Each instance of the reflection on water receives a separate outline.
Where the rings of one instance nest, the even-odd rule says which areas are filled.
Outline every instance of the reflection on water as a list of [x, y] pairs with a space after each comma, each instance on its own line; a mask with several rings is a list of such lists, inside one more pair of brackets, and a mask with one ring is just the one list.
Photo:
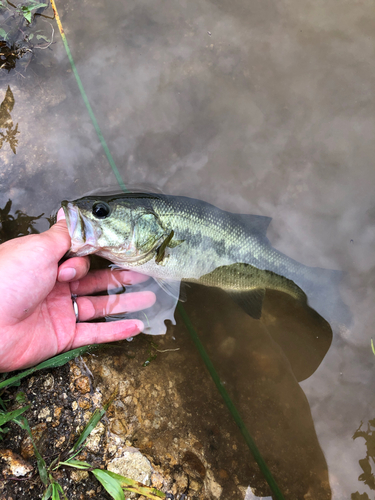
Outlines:
[[[327, 465], [316, 435], [308, 403], [297, 381], [299, 377], [307, 375], [317, 369], [330, 344], [331, 333], [326, 324], [318, 315], [312, 317], [306, 309], [300, 307], [298, 301], [293, 308], [288, 308], [288, 297], [283, 294], [266, 294], [264, 311], [267, 321], [252, 319], [221, 290], [194, 285], [187, 291], [188, 300], [184, 306], [224, 384], [276, 480], [282, 492], [290, 492], [285, 497], [294, 499], [311, 498], [322, 500], [331, 498]], [[297, 332], [307, 344], [300, 352], [297, 345], [286, 353], [278, 340], [283, 336], [284, 345], [294, 342]], [[300, 371], [303, 363], [310, 365], [304, 374]], [[272, 335], [268, 329], [272, 318], [274, 325]], [[309, 354], [315, 351], [316, 359], [311, 361]], [[296, 312], [301, 322], [295, 321]], [[178, 320], [178, 327], [185, 328]]]
[[[360, 420], [367, 422], [373, 415], [374, 364], [369, 342], [373, 332], [375, 226], [373, 217], [374, 155], [374, 66], [367, 63], [372, 58], [374, 38], [372, 2], [263, 2], [203, 0], [197, 3], [165, 0], [146, 5], [134, 0], [103, 5], [94, 0], [88, 9], [79, 9], [73, 0], [61, 4], [61, 15], [78, 72], [125, 184], [147, 181], [159, 185], [164, 192], [203, 199], [232, 212], [270, 215], [275, 220], [269, 237], [274, 247], [306, 265], [344, 270], [348, 277], [343, 287], [354, 318], [351, 329], [331, 332], [327, 324], [301, 310], [297, 301], [266, 291], [261, 320], [243, 319], [243, 344], [235, 337], [240, 324], [228, 320], [221, 336], [229, 339], [217, 344], [224, 351], [246, 349], [246, 342], [264, 338], [269, 348], [248, 353], [254, 373], [239, 352], [239, 367], [234, 357], [222, 364], [228, 378], [238, 376], [236, 404], [244, 408], [249, 426], [254, 425], [257, 441], [269, 433], [278, 450], [296, 451], [295, 464], [306, 454], [290, 434], [288, 409], [277, 392], [270, 389], [287, 379], [298, 402], [293, 407], [298, 414], [300, 403], [306, 418], [308, 453], [314, 449], [320, 466], [312, 469], [324, 483], [326, 472], [302, 395], [294, 378], [299, 381], [309, 401], [318, 439], [328, 465], [333, 499], [341, 500], [360, 490], [356, 498], [372, 497], [372, 489], [357, 478], [365, 472], [358, 463], [366, 456], [360, 439], [350, 439]], [[9, 82], [16, 101], [22, 135], [15, 155], [5, 142], [1, 151], [1, 208], [12, 198], [14, 209], [26, 214], [50, 213], [62, 199], [76, 199], [91, 190], [113, 184], [114, 179], [86, 112], [59, 38], [50, 50], [41, 50], [31, 61], [25, 79], [4, 72], [0, 101], [4, 96]], [[213, 301], [208, 317], [197, 320], [205, 324], [210, 339], [209, 320], [220, 334], [220, 324], [213, 319], [222, 313]], [[205, 391], [192, 391], [189, 403], [198, 409], [205, 401]], [[204, 370], [187, 357], [175, 373]], [[245, 314], [226, 297], [226, 304], [236, 316]], [[256, 386], [264, 387], [264, 409]], [[224, 500], [241, 498], [228, 490]], [[253, 474], [243, 473], [241, 480], [253, 481]], [[306, 462], [297, 473], [309, 475]], [[279, 469], [266, 442], [263, 447]], [[299, 429], [298, 417], [292, 415], [290, 421]], [[312, 479], [302, 478], [304, 492]], [[281, 421], [271, 419], [274, 406]], [[292, 396], [281, 390], [287, 404]], [[280, 376], [272, 379], [272, 367]], [[281, 470], [288, 464], [283, 456]], [[170, 377], [167, 366], [163, 377]]]
[[[353, 435], [353, 439], [360, 437], [364, 438], [367, 451], [366, 453], [366, 457], [358, 461], [363, 473], [357, 478], [372, 489], [370, 490], [375, 490], [375, 476], [373, 472], [373, 468], [375, 461], [375, 419], [373, 419], [368, 422], [367, 426], [367, 430], [362, 430], [363, 422]], [[369, 498], [365, 492], [365, 496], [359, 496], [358, 492], [352, 495], [352, 500], [365, 499]]]
[[39, 231], [35, 229], [34, 225], [36, 221], [40, 219], [44, 214], [35, 217], [27, 215], [20, 210], [16, 210], [15, 216], [11, 214], [12, 203], [9, 199], [4, 208], [0, 208], [0, 244], [10, 239], [30, 234], [37, 234]]
[[18, 123], [14, 126], [10, 113], [14, 106], [15, 102], [13, 94], [9, 85], [8, 87], [5, 96], [0, 106], [0, 129], [5, 129], [5, 132], [0, 132], [0, 149], [2, 148], [4, 143], [8, 142], [14, 154], [16, 154], [16, 149], [18, 142], [16, 135], [19, 133], [18, 128]]

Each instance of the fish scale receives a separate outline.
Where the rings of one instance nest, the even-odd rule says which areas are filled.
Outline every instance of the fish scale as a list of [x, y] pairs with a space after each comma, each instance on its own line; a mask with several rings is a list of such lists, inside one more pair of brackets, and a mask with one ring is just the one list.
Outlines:
[[[266, 236], [267, 227], [271, 219], [263, 216], [238, 214], [224, 211], [204, 201], [183, 197], [146, 193], [125, 193], [120, 195], [86, 197], [72, 202], [62, 201], [72, 241], [72, 255], [84, 255], [95, 253], [124, 268], [130, 268], [153, 277], [170, 294], [167, 282], [190, 281], [225, 289], [249, 312], [251, 308], [251, 297], [261, 297], [253, 291], [269, 288], [285, 292], [300, 300], [306, 301], [329, 321], [336, 313], [343, 318], [346, 306], [342, 303], [337, 289], [341, 276], [340, 272], [305, 266], [273, 248]], [[247, 299], [240, 297], [238, 293], [247, 294]]]

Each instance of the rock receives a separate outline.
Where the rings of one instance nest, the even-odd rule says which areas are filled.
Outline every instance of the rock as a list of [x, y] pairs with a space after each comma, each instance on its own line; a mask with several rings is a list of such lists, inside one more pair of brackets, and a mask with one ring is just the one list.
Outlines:
[[48, 374], [45, 378], [45, 380], [43, 384], [43, 388], [47, 391], [49, 391], [53, 390], [54, 386], [54, 378], [52, 374]]
[[82, 481], [82, 480], [86, 479], [89, 475], [88, 471], [84, 470], [81, 470], [73, 469], [70, 474], [71, 479], [76, 482]]
[[79, 378], [77, 378], [74, 382], [75, 388], [82, 394], [86, 394], [90, 392], [91, 388], [90, 381], [88, 377], [87, 376], [83, 376]]
[[[21, 454], [24, 459], [26, 459], [34, 456], [34, 450], [33, 445], [29, 436], [28, 436], [21, 442]], [[31, 429], [32, 435], [36, 445], [37, 446], [44, 435], [47, 429], [47, 424], [43, 422], [32, 427]]]
[[23, 477], [27, 475], [33, 471], [33, 467], [25, 460], [19, 455], [8, 449], [0, 450], [0, 461], [4, 462], [5, 465], [2, 471], [3, 478], [18, 477]]
[[107, 466], [108, 470], [140, 482], [146, 485], [150, 485], [152, 471], [152, 467], [148, 459], [144, 456], [136, 448], [129, 448], [128, 451], [125, 451], [122, 457], [113, 459]]
[[186, 469], [189, 473], [194, 475], [197, 476], [197, 475], [204, 479], [206, 475], [206, 469], [204, 465], [197, 455], [190, 451], [187, 451], [184, 455], [182, 460], [184, 464], [184, 469]]
[[90, 408], [91, 407], [91, 403], [89, 399], [85, 397], [80, 397], [78, 401], [78, 405], [81, 409], [86, 410]]
[[40, 411], [38, 415], [38, 419], [45, 419], [46, 421], [50, 421], [52, 420], [51, 415], [50, 417], [51, 412], [50, 408], [46, 407]]
[[102, 422], [99, 422], [90, 434], [86, 441], [86, 448], [93, 453], [97, 453], [100, 449], [100, 445], [101, 439], [103, 435], [105, 432], [105, 427]]
[[215, 499], [220, 499], [221, 497], [222, 491], [223, 489], [219, 483], [215, 481], [214, 477], [210, 471], [207, 471], [207, 476], [205, 480], [205, 486], [207, 490], [211, 492], [212, 497]]

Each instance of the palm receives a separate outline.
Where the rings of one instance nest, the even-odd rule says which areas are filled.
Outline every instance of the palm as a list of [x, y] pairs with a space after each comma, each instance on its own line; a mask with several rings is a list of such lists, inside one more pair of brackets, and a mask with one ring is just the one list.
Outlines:
[[56, 285], [43, 301], [37, 304], [33, 312], [27, 317], [19, 322], [9, 329], [8, 339], [12, 339], [7, 345], [7, 352], [3, 352], [3, 360], [9, 357], [13, 360], [8, 365], [8, 371], [14, 370], [20, 367], [27, 367], [35, 364], [60, 352], [71, 349], [74, 341], [76, 326], [76, 321], [72, 306], [70, 288], [68, 283], [56, 283]]
[[[143, 323], [138, 320], [124, 320], [108, 323], [85, 323], [85, 321], [111, 314], [134, 311], [149, 307], [155, 302], [155, 296], [150, 292], [127, 293], [120, 295], [90, 296], [94, 293], [116, 287], [144, 281], [148, 278], [133, 272], [104, 270], [87, 273], [89, 266], [88, 259], [81, 257], [67, 260], [59, 267], [59, 261], [69, 248], [70, 241], [65, 222], [53, 226], [48, 232], [37, 235], [32, 235], [8, 241], [0, 246], [0, 274], [2, 278], [0, 284], [0, 371], [9, 371], [33, 365], [60, 352], [92, 343], [109, 342], [122, 339], [139, 333], [143, 328]], [[72, 269], [76, 272], [75, 281], [69, 282], [59, 282], [62, 272]], [[73, 292], [77, 297], [80, 323], [76, 323], [71, 296]]]

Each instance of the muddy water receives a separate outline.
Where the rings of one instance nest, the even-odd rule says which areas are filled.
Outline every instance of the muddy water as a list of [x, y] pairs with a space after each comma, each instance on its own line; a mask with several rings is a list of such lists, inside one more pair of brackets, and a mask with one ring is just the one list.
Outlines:
[[[368, 469], [368, 434], [353, 440], [357, 428], [375, 417], [373, 390], [374, 359], [369, 342], [373, 335], [375, 207], [373, 198], [375, 133], [373, 91], [375, 79], [373, 64], [375, 14], [372, 1], [357, 3], [275, 1], [260, 2], [231, 1], [171, 2], [170, 1], [110, 3], [91, 2], [58, 4], [67, 38], [87, 95], [125, 184], [152, 183], [168, 193], [203, 199], [229, 211], [267, 215], [273, 218], [268, 235], [274, 247], [306, 265], [345, 270], [346, 276], [340, 291], [353, 314], [352, 326], [331, 331], [322, 320], [299, 311], [296, 304], [274, 294], [267, 294], [262, 320], [254, 322], [223, 296], [192, 288], [186, 307], [245, 422], [288, 498], [348, 498], [356, 492], [372, 496], [372, 471]], [[80, 95], [58, 33], [50, 50], [38, 50], [27, 67], [1, 76], [0, 130], [2, 137], [0, 180], [0, 208], [18, 220], [1, 231], [17, 236], [32, 226], [40, 232], [49, 226], [45, 216], [32, 222], [16, 210], [33, 217], [50, 213], [62, 199], [79, 197], [89, 190], [116, 184]], [[178, 319], [176, 339], [184, 327]], [[204, 396], [197, 390], [197, 406]], [[203, 366], [193, 365], [206, 376]], [[181, 370], [188, 369], [185, 358]], [[240, 470], [242, 486], [245, 472]]]

